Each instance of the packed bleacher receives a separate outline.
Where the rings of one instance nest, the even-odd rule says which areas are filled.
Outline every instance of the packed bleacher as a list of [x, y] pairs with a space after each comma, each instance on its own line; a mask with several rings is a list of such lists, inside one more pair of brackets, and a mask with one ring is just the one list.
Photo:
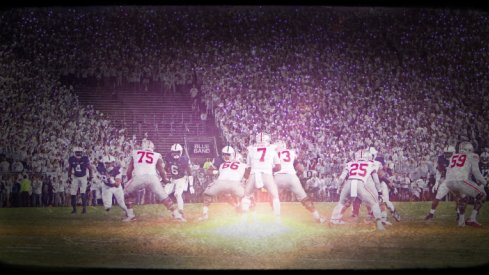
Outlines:
[[[20, 181], [24, 174], [51, 182], [50, 192], [57, 193], [66, 181], [66, 162], [74, 146], [81, 146], [94, 162], [102, 154], [112, 153], [123, 165], [126, 155], [138, 142], [136, 138], [125, 136], [125, 130], [111, 126], [111, 120], [91, 106], [80, 106], [76, 94], [77, 87], [138, 87], [141, 91], [156, 90], [166, 93], [192, 93], [196, 108], [216, 122], [223, 140], [244, 154], [255, 133], [261, 130], [270, 133], [273, 139], [284, 139], [290, 147], [298, 150], [303, 163], [321, 178], [321, 187], [317, 189], [317, 200], [334, 200], [334, 183], [344, 163], [360, 148], [375, 146], [394, 173], [392, 177], [399, 185], [398, 194], [408, 193], [411, 200], [414, 188], [427, 190], [428, 179], [434, 172], [433, 163], [446, 145], [455, 145], [462, 140], [470, 140], [479, 152], [489, 145], [488, 104], [489, 100], [488, 13], [475, 10], [410, 8], [308, 7], [142, 7], [87, 7], [13, 8], [0, 11], [0, 79], [1, 131], [0, 138], [2, 158], [2, 206]], [[420, 188], [415, 184], [420, 179], [424, 180]], [[409, 187], [402, 187], [406, 177]]]

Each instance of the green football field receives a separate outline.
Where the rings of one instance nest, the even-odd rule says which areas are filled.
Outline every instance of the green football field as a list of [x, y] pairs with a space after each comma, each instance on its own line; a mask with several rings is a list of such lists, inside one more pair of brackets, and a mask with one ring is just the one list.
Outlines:
[[[102, 207], [88, 207], [88, 214], [70, 215], [71, 208], [22, 208], [0, 209], [0, 262], [8, 267], [43, 269], [71, 268], [150, 269], [387, 269], [473, 267], [486, 266], [489, 261], [489, 211], [483, 207], [478, 219], [485, 226], [481, 228], [468, 227], [460, 228], [456, 225], [453, 202], [440, 203], [434, 220], [425, 222], [424, 217], [430, 207], [430, 202], [408, 203], [394, 203], [401, 215], [401, 222], [396, 222], [389, 216], [392, 226], [387, 226], [384, 232], [377, 232], [373, 224], [368, 224], [362, 220], [344, 225], [317, 224], [306, 210], [298, 203], [282, 203], [282, 225], [275, 225], [270, 205], [266, 203], [258, 204], [255, 217], [251, 215], [246, 223], [228, 203], [211, 204], [209, 221], [201, 222], [195, 221], [201, 212], [202, 204], [187, 204], [185, 209], [188, 222], [183, 224], [172, 221], [169, 212], [161, 205], [136, 206], [135, 210], [138, 220], [131, 223], [121, 223], [122, 210], [116, 206], [109, 212], [105, 212]], [[329, 219], [334, 203], [315, 203], [318, 210]], [[473, 206], [469, 206], [466, 215], [470, 214]], [[365, 216], [364, 207], [361, 216]]]

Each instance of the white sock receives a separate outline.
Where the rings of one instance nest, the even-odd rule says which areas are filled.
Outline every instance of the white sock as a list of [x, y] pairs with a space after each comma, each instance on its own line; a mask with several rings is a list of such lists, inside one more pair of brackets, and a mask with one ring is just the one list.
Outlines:
[[434, 209], [430, 209], [429, 213], [433, 214], [434, 215], [436, 210]]
[[208, 208], [209, 207], [205, 206], [203, 208], [203, 215], [207, 215], [208, 213]]
[[273, 207], [273, 211], [276, 216], [280, 216], [281, 211], [280, 207], [280, 203], [279, 199], [273, 199], [272, 201]]
[[320, 217], [320, 215], [318, 211], [316, 209], [312, 214], [314, 219], [318, 220]]
[[248, 211], [251, 204], [251, 201], [249, 197], [247, 196], [246, 196], [242, 198], [242, 209], [245, 213], [246, 212]]
[[127, 215], [130, 216], [134, 216], [134, 212], [132, 208], [127, 210]]
[[476, 217], [478, 213], [478, 211], [474, 209], [473, 209], [470, 217], [470, 221], [476, 221]]
[[461, 224], [465, 222], [465, 218], [464, 214], [460, 214], [459, 217], [459, 223]]

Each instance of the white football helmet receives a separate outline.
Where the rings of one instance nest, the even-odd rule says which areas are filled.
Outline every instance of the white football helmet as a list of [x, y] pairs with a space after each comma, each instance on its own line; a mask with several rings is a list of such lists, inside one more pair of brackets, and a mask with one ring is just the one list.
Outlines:
[[264, 145], [269, 145], [271, 140], [270, 135], [267, 134], [263, 132], [261, 132], [257, 134], [255, 138], [257, 144]]
[[77, 146], [73, 148], [73, 151], [76, 157], [82, 157], [83, 151], [84, 150], [80, 147]]
[[447, 159], [449, 159], [455, 152], [456, 151], [454, 146], [450, 145], [449, 145], [444, 148], [444, 157]]
[[358, 160], [362, 159], [362, 150], [359, 150], [355, 152], [354, 155], [354, 160]]
[[368, 149], [372, 156], [372, 159], [375, 159], [377, 156], [378, 151], [377, 151], [375, 147], [369, 147]]
[[285, 141], [281, 140], [279, 140], [275, 143], [276, 149], [277, 151], [281, 151], [287, 149]]
[[113, 156], [107, 155], [108, 156], [104, 156], [102, 159], [102, 162], [105, 163], [110, 163], [115, 162], [115, 158]]
[[223, 159], [226, 161], [230, 161], [234, 159], [235, 157], [235, 151], [230, 145], [226, 146], [222, 149]]
[[470, 142], [464, 141], [459, 144], [459, 153], [472, 153], [474, 149], [472, 144]]
[[154, 151], [154, 145], [152, 141], [145, 139], [142, 142], [141, 147], [143, 150], [147, 150]]
[[246, 162], [244, 160], [244, 158], [241, 153], [236, 152], [235, 159], [237, 161], [242, 163]]
[[179, 144], [173, 144], [170, 149], [171, 150], [171, 154], [174, 159], [179, 159], [182, 155], [183, 151], [183, 147]]
[[483, 152], [482, 154], [481, 152], [480, 159], [483, 164], [484, 163], [488, 163], [489, 161], [489, 152]]
[[371, 152], [370, 153], [370, 149], [369, 151], [368, 149], [366, 150], [361, 151], [362, 156], [362, 160], [363, 159], [368, 161], [373, 160], [373, 156]]

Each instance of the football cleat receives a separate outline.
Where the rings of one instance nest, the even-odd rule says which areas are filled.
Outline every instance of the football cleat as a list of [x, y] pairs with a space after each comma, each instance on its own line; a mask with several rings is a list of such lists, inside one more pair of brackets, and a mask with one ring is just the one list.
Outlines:
[[331, 219], [330, 222], [332, 224], [346, 224], [343, 220], [339, 219]]
[[398, 222], [400, 222], [401, 218], [400, 219], [400, 215], [397, 211], [393, 210], [395, 211], [392, 213], [393, 218]]
[[77, 213], [76, 209], [73, 209], [71, 213], [72, 214], [76, 214]]
[[315, 219], [316, 221], [317, 222], [321, 224], [322, 224], [327, 220], [323, 217], [321, 216], [317, 219]]
[[428, 213], [428, 215], [426, 215], [425, 220], [429, 220], [434, 218], [434, 215], [432, 213]]
[[465, 223], [466, 225], [474, 227], [478, 227], [478, 228], [482, 227], [482, 224], [479, 223], [475, 220], [471, 221], [473, 220], [466, 220]]
[[465, 227], [465, 225], [466, 225], [464, 221], [459, 221], [458, 224], [459, 227]]
[[198, 218], [198, 221], [203, 221], [208, 220], [208, 215], [206, 214], [203, 215]]
[[123, 219], [122, 221], [125, 222], [131, 222], [136, 220], [136, 219], [135, 215], [130, 215], [132, 216], [129, 216]]
[[377, 220], [376, 225], [377, 230], [380, 231], [384, 231], [385, 229], [383, 225], [383, 222], [381, 220]]
[[172, 213], [172, 218], [176, 221], [182, 222], [186, 222], [186, 220], [180, 212], [175, 212], [178, 214]]
[[383, 220], [382, 223], [384, 225], [392, 225], [392, 223], [386, 220]]

